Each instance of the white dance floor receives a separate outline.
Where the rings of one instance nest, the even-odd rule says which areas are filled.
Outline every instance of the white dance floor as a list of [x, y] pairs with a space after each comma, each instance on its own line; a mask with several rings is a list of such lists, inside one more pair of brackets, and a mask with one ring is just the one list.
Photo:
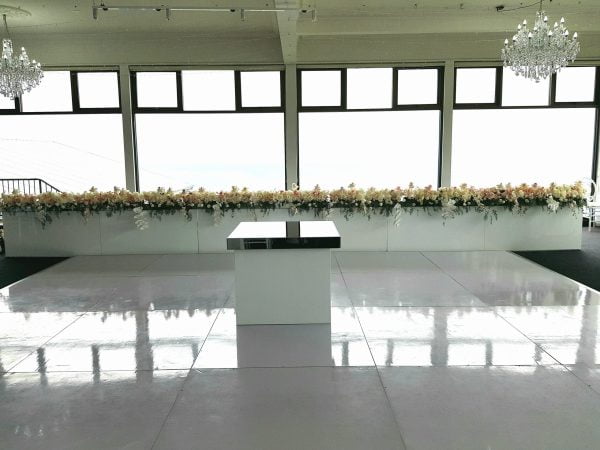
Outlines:
[[338, 252], [332, 259], [332, 321], [330, 325], [281, 325], [236, 327], [233, 254], [73, 257], [0, 291], [0, 448], [55, 449], [302, 449], [461, 449], [591, 449], [600, 447], [600, 376], [599, 293], [508, 252]]

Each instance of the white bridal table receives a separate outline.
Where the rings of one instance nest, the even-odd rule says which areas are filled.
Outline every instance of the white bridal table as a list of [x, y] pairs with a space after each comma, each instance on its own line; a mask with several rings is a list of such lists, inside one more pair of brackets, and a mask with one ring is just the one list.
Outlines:
[[241, 222], [227, 238], [227, 249], [234, 250], [235, 275], [236, 316], [238, 325], [270, 324], [330, 323], [330, 290], [331, 248], [340, 248], [341, 242], [340, 236], [333, 221], [282, 221], [280, 222]]

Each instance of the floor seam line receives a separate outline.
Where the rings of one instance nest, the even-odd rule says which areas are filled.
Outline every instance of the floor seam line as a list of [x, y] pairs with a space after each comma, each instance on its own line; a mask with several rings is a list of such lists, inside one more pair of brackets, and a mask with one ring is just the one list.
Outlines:
[[222, 306], [220, 307], [218, 312], [199, 349], [198, 353], [193, 360], [191, 365], [186, 376], [171, 405], [153, 441], [151, 446], [151, 450], [154, 449], [162, 432], [166, 425], [169, 417], [174, 409], [176, 404], [182, 393], [184, 389], [186, 384], [190, 378], [194, 369], [194, 365], [202, 350], [215, 324], [222, 312], [225, 304], [228, 302], [231, 297], [231, 293]]
[[430, 262], [442, 272], [460, 286], [467, 292], [472, 295], [476, 298], [483, 303], [483, 306], [476, 306], [479, 308], [492, 308], [492, 306], [485, 302], [476, 294], [469, 289], [460, 282], [451, 274], [445, 270], [431, 259], [423, 252], [418, 252], [426, 259]]
[[[499, 312], [493, 311], [495, 315], [499, 317], [506, 322], [506, 323], [532, 343], [543, 352], [549, 356], [555, 361], [562, 367], [571, 375], [573, 376], [580, 382], [595, 393], [596, 395], [600, 396], [600, 392], [595, 389], [578, 376], [565, 364], [561, 362], [539, 344], [509, 321], [503, 316]], [[539, 366], [544, 367], [543, 364]]]
[[[82, 318], [87, 312], [82, 313], [77, 318], [50, 337], [41, 344], [34, 350], [27, 354], [27, 355], [11, 366], [6, 370], [6, 373], [10, 373], [12, 370], [31, 356], [39, 349], [43, 347], [47, 344], [53, 339]], [[38, 370], [36, 373], [40, 371]]]
[[[383, 391], [386, 402], [398, 431], [403, 449], [408, 450], [404, 436], [397, 416], [387, 392], [377, 363], [365, 332], [359, 315], [349, 295], [349, 297], [352, 304], [352, 309], [355, 314], [368, 349], [372, 359], [379, 383]], [[340, 270], [345, 287], [349, 294], [349, 290], [343, 273], [340, 266]]]
[[[486, 303], [487, 307], [492, 311], [494, 315], [500, 318], [520, 334], [532, 343], [543, 352], [549, 356], [568, 372], [572, 375], [579, 381], [594, 392], [595, 394], [600, 395], [600, 392], [597, 391], [580, 378], [565, 365], [557, 359], [540, 345], [532, 339], [510, 322], [506, 318], [496, 311], [496, 307], [490, 305]], [[451, 278], [478, 299], [480, 298], [463, 285], [450, 274], [447, 272], [422, 252], [421, 252], [425, 258], [445, 273]], [[505, 253], [510, 253], [523, 259], [530, 262], [528, 259], [508, 251]], [[553, 273], [558, 273], [540, 265], [539, 266]]]

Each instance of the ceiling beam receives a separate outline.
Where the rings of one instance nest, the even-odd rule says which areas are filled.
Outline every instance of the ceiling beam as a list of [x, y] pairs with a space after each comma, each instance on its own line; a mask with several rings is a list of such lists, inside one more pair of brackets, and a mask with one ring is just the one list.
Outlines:
[[277, 9], [281, 9], [285, 8], [290, 10], [276, 12], [280, 40], [283, 59], [285, 64], [295, 64], [297, 60], [297, 48], [298, 44], [297, 23], [299, 15], [299, 1], [295, 0], [275, 0], [275, 6]]
[[[424, 14], [421, 10], [403, 15], [389, 16], [368, 15], [362, 16], [335, 16], [319, 11], [319, 20], [315, 23], [311, 22], [309, 18], [301, 17], [298, 23], [297, 32], [300, 36], [329, 36], [352, 35], [389, 35], [457, 33], [505, 32], [511, 35], [515, 32], [517, 26], [524, 18], [533, 23], [533, 16], [522, 11], [520, 16], [512, 13], [512, 15], [495, 13], [484, 17], [475, 15], [468, 12], [458, 12], [450, 14], [430, 13]], [[571, 32], [583, 32], [598, 31], [600, 27], [600, 7], [596, 11], [587, 13], [572, 13], [565, 16], [567, 26]], [[560, 20], [560, 15], [549, 15], [551, 22]]]

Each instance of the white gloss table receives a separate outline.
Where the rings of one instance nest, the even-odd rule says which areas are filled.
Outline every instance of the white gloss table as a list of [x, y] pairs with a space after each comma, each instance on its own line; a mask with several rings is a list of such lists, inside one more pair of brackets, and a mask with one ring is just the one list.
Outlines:
[[234, 250], [235, 276], [236, 315], [237, 325], [331, 323], [330, 296], [331, 248], [340, 248], [341, 240], [338, 230], [332, 221], [272, 221], [270, 222], [240, 222], [227, 239], [227, 249]]

